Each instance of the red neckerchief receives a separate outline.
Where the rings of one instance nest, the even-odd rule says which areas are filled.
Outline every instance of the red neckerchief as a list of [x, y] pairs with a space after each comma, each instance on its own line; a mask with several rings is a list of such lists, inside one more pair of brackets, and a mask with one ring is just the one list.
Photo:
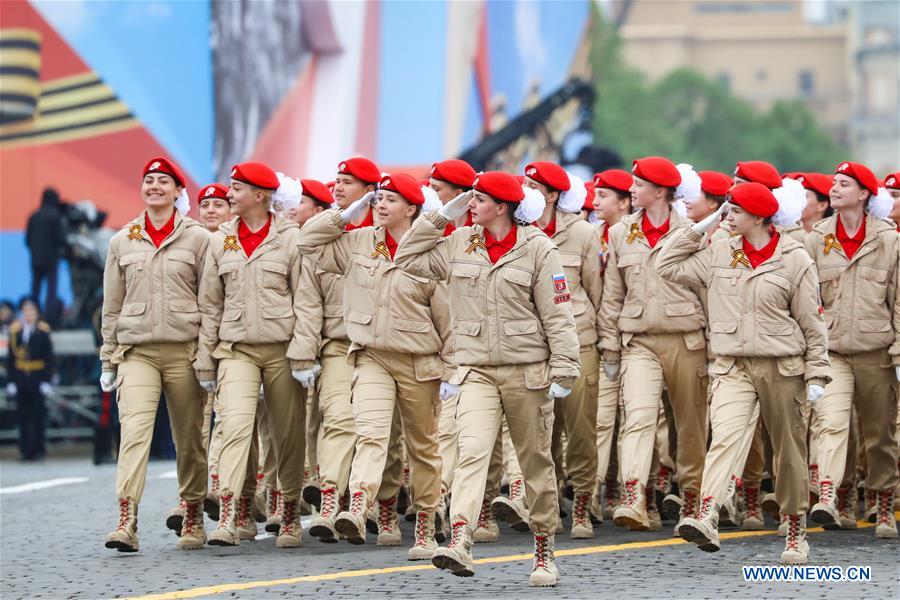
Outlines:
[[242, 219], [239, 220], [238, 235], [240, 243], [245, 252], [246, 256], [249, 258], [267, 236], [269, 232], [271, 221], [270, 215], [267, 222], [261, 229], [256, 232], [251, 231]]
[[858, 231], [853, 237], [849, 237], [843, 225], [839, 215], [837, 216], [836, 237], [842, 248], [848, 260], [852, 259], [853, 255], [857, 252], [864, 241], [866, 232], [866, 222], [864, 218]]
[[[555, 235], [556, 231], [556, 218], [555, 215], [546, 228], [542, 228], [542, 230], [547, 236], [551, 238]], [[535, 222], [534, 225], [537, 226], [537, 222]]]
[[485, 246], [492, 264], [495, 264], [499, 259], [513, 248], [517, 240], [517, 229], [514, 225], [507, 236], [502, 240], [495, 240], [489, 231], [485, 230]]
[[769, 242], [762, 248], [758, 250], [754, 248], [745, 238], [741, 241], [744, 253], [750, 263], [752, 268], [754, 269], [761, 264], [773, 256], [776, 247], [780, 236], [777, 232], [774, 232]]
[[387, 247], [391, 257], [391, 261], [394, 258], [398, 245], [396, 241], [392, 237], [387, 229], [385, 229], [385, 244]]
[[645, 210], [642, 219], [642, 230], [649, 245], [652, 249], [663, 235], [664, 236], [669, 231], [670, 219], [668, 219], [661, 225], [655, 228], [650, 221]]
[[147, 213], [145, 211], [145, 229], [151, 240], [158, 249], [162, 243], [174, 230], [175, 210], [173, 209], [171, 218], [159, 229], [154, 228]]

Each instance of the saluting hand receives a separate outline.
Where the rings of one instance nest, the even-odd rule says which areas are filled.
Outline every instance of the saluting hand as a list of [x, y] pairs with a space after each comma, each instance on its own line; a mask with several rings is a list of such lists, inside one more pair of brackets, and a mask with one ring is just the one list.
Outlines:
[[371, 200], [375, 194], [374, 192], [368, 192], [362, 197], [354, 202], [341, 212], [341, 218], [346, 223], [350, 223], [363, 214], [366, 208], [368, 208]]
[[720, 220], [722, 215], [726, 209], [726, 204], [724, 201], [715, 212], [691, 226], [692, 230], [696, 233], [700, 234], [704, 233], [715, 226]]
[[474, 193], [470, 190], [457, 196], [446, 204], [438, 211], [440, 215], [449, 220], [452, 221], [460, 217], [470, 210], [468, 204]]

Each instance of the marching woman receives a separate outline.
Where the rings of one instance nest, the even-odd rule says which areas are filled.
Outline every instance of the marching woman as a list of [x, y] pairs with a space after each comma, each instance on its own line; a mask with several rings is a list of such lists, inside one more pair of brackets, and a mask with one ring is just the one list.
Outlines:
[[[528, 225], [540, 216], [546, 204], [540, 194], [523, 188], [511, 174], [487, 171], [474, 179], [474, 191], [462, 194], [439, 210], [418, 220], [400, 244], [396, 258], [404, 270], [415, 276], [449, 282], [451, 319], [454, 324], [454, 359], [460, 366], [452, 382], [461, 387], [456, 419], [459, 433], [459, 460], [452, 488], [450, 508], [452, 535], [449, 546], [435, 551], [432, 564], [460, 576], [473, 576], [472, 535], [481, 509], [490, 460], [501, 419], [505, 415], [524, 476], [529, 520], [535, 543], [533, 570], [529, 581], [532, 586], [556, 586], [559, 578], [554, 555], [554, 536], [559, 518], [554, 465], [551, 457], [554, 399], [568, 397], [580, 371], [577, 329], [569, 306], [571, 298], [558, 248], [539, 230]], [[447, 224], [470, 211], [474, 226], [459, 228], [448, 237], [442, 237]]]
[[706, 287], [709, 291], [710, 348], [715, 357], [710, 408], [712, 439], [703, 471], [700, 510], [696, 517], [684, 519], [678, 533], [707, 552], [719, 551], [718, 523], [719, 508], [728, 494], [731, 478], [745, 458], [747, 433], [756, 427], [756, 404], [770, 432], [777, 464], [776, 497], [787, 522], [787, 536], [781, 562], [800, 565], [808, 560], [805, 515], [808, 505], [808, 473], [806, 465], [806, 437], [810, 403], [819, 400], [830, 377], [825, 324], [817, 296], [816, 267], [800, 243], [772, 229], [772, 223], [780, 224], [779, 205], [770, 189], [753, 182], [733, 187], [727, 198], [729, 227], [735, 236], [706, 245], [703, 233], [716, 225], [725, 206], [699, 223], [676, 232], [661, 250], [657, 267], [661, 276], [680, 285]]
[[349, 479], [350, 507], [337, 516], [333, 527], [353, 544], [365, 544], [367, 512], [376, 500], [386, 464], [395, 408], [399, 411], [412, 477], [413, 503], [416, 510], [415, 543], [408, 553], [409, 560], [429, 560], [435, 549], [435, 516], [440, 494], [441, 468], [437, 439], [441, 381], [449, 378], [450, 366], [442, 360], [441, 352], [450, 330], [446, 299], [441, 298], [435, 282], [403, 273], [393, 261], [398, 243], [423, 208], [426, 199], [416, 179], [404, 174], [385, 175], [379, 182], [378, 200], [373, 211], [380, 226], [346, 229], [360, 211], [369, 210], [369, 196], [364, 196], [342, 211], [330, 210], [306, 223], [300, 234], [300, 252], [315, 257], [317, 267], [343, 276], [344, 301], [350, 356], [354, 366], [351, 395], [357, 438]]
[[304, 426], [306, 393], [291, 372], [300, 370], [296, 340], [302, 318], [294, 294], [300, 278], [301, 258], [297, 250], [298, 225], [270, 212], [273, 196], [281, 185], [275, 172], [264, 163], [248, 162], [233, 166], [228, 197], [235, 217], [211, 237], [200, 286], [201, 307], [203, 314], [198, 355], [194, 365], [201, 386], [218, 394], [222, 440], [219, 458], [219, 494], [220, 514], [217, 528], [210, 535], [210, 545], [235, 546], [248, 537], [240, 534], [248, 523], [247, 508], [257, 489], [253, 465], [248, 467], [261, 386], [277, 463], [277, 477], [281, 493], [282, 513], [276, 548], [290, 548], [302, 546], [299, 499], [305, 454]]
[[819, 500], [810, 513], [810, 518], [828, 529], [842, 528], [836, 498], [838, 489], [847, 478], [845, 470], [852, 406], [856, 408], [866, 460], [866, 486], [876, 494], [876, 538], [894, 538], [898, 536], [893, 510], [893, 495], [898, 481], [896, 416], [897, 406], [897, 383], [900, 376], [900, 299], [898, 295], [898, 235], [894, 224], [882, 220], [890, 214], [893, 203], [885, 189], [880, 196], [877, 179], [867, 167], [859, 163], [843, 162], [837, 167], [829, 197], [835, 215], [815, 224], [806, 241], [806, 250], [817, 264], [827, 325], [832, 378], [815, 409], [819, 427]]
[[210, 235], [201, 224], [185, 216], [189, 208], [184, 178], [179, 169], [166, 158], [154, 158], [144, 167], [141, 190], [146, 210], [112, 237], [104, 273], [104, 298], [102, 311], [101, 388], [107, 392], [117, 389], [117, 402], [121, 424], [121, 439], [117, 470], [118, 527], [106, 537], [106, 547], [128, 553], [138, 551], [137, 514], [145, 483], [152, 433], [161, 392], [166, 397], [177, 454], [176, 462], [180, 495], [186, 509], [178, 549], [200, 549], [205, 541], [202, 510], [207, 484], [206, 460], [201, 431], [206, 394], [199, 386], [192, 365], [196, 353], [199, 328], [198, 287]]
[[[598, 405], [596, 427], [598, 458], [598, 497], [600, 480], [604, 478], [604, 504], [600, 516], [611, 519], [620, 498], [620, 487], [618, 477], [618, 450], [613, 447], [618, 438], [618, 430], [617, 419], [620, 394], [619, 383], [608, 378], [602, 368], [599, 373], [598, 390]], [[609, 169], [594, 175], [593, 182], [595, 194], [593, 204], [596, 215], [602, 221], [597, 225], [600, 248], [601, 276], [606, 264], [606, 257], [609, 244], [609, 232], [612, 227], [632, 211], [630, 189], [633, 184], [633, 177], [629, 172], [617, 169]], [[610, 469], [614, 472], [608, 475]]]
[[586, 539], [594, 537], [589, 511], [597, 480], [597, 454], [596, 435], [599, 365], [597, 316], [602, 294], [602, 279], [599, 256], [601, 249], [595, 227], [581, 218], [585, 194], [584, 183], [555, 163], [539, 161], [525, 166], [525, 185], [540, 192], [545, 200], [545, 208], [534, 224], [546, 234], [559, 249], [579, 338], [581, 371], [569, 396], [559, 401], [566, 436], [565, 465], [573, 487], [574, 496], [573, 501], [571, 539]]
[[622, 219], [611, 231], [604, 277], [603, 302], [600, 311], [604, 368], [609, 379], [618, 379], [621, 361], [621, 390], [624, 415], [620, 430], [620, 471], [625, 487], [622, 503], [614, 514], [614, 523], [635, 530], [648, 530], [650, 524], [646, 507], [649, 500], [646, 493], [654, 450], [659, 408], [664, 387], [668, 390], [677, 436], [676, 468], [679, 478], [682, 504], [679, 520], [695, 514], [707, 439], [707, 359], [705, 333], [706, 322], [700, 291], [694, 287], [671, 283], [662, 279], [657, 272], [658, 252], [662, 245], [677, 229], [687, 227], [690, 222], [673, 209], [676, 194], [681, 195], [682, 174], [671, 161], [660, 157], [649, 157], [633, 161], [632, 203], [640, 210]]

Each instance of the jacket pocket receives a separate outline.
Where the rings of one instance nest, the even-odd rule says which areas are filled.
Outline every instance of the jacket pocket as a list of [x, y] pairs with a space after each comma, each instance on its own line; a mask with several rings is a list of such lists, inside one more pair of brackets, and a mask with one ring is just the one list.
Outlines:
[[508, 267], [503, 270], [503, 279], [508, 282], [521, 286], [530, 288], [532, 284], [532, 273], [515, 268]]
[[536, 320], [526, 319], [528, 320], [508, 321], [503, 323], [503, 333], [508, 336], [525, 335], [535, 333], [538, 331], [538, 324]]
[[830, 307], [838, 297], [840, 280], [843, 269], [839, 267], [826, 267], [819, 270], [819, 279], [821, 299], [826, 309]]
[[732, 296], [739, 295], [741, 287], [739, 283], [741, 275], [741, 271], [734, 269], [718, 269], [715, 273], [715, 278], [714, 289], [720, 295], [727, 295]]
[[352, 281], [359, 286], [370, 289], [375, 287], [376, 275], [381, 261], [360, 255], [354, 255], [351, 267], [352, 273]]
[[697, 330], [689, 332], [683, 334], [683, 338], [685, 346], [688, 351], [694, 351], [701, 350], [706, 347], [706, 340], [704, 331], [700, 330]]
[[540, 362], [524, 365], [523, 369], [525, 385], [526, 389], [533, 390], [540, 390], [548, 388], [551, 384], [550, 379], [549, 361]]
[[716, 357], [712, 365], [712, 373], [713, 377], [718, 377], [726, 374], [730, 372], [734, 366], [736, 361], [735, 357]]
[[858, 330], [862, 333], [882, 333], [891, 331], [892, 326], [890, 319], [858, 319]]
[[805, 371], [805, 362], [801, 356], [791, 356], [787, 357], [780, 357], [776, 359], [776, 363], [779, 374], [786, 377], [802, 376]]
[[341, 318], [343, 315], [343, 306], [340, 304], [325, 304], [323, 307], [323, 316], [326, 318]]
[[629, 304], [625, 304], [622, 309], [620, 315], [623, 318], [637, 319], [641, 316], [644, 311], [644, 304], [631, 303]]
[[689, 316], [696, 313], [696, 308], [694, 304], [690, 302], [683, 302], [681, 303], [670, 303], [665, 305], [664, 310], [665, 315], [672, 317]]
[[429, 333], [433, 328], [433, 323], [429, 321], [393, 318], [393, 325], [395, 329], [402, 331], [417, 333]]
[[736, 332], [739, 324], [735, 321], [714, 321], [710, 323], [710, 330], [712, 333], [727, 334], [731, 334]]
[[465, 380], [467, 376], [471, 370], [471, 367], [465, 366], [460, 366], [451, 377], [448, 383], [455, 385], [461, 385]]
[[351, 322], [363, 325], [369, 324], [373, 319], [373, 315], [356, 311], [350, 310], [347, 316], [347, 320]]
[[886, 270], [863, 265], [859, 265], [859, 275], [861, 279], [866, 280], [859, 283], [863, 284], [857, 287], [857, 293], [869, 299], [873, 299], [879, 305], [884, 304], [886, 299], [887, 289], [888, 271]]
[[243, 307], [230, 307], [223, 310], [222, 321], [226, 321], [230, 322], [240, 320], [243, 314]]
[[478, 336], [480, 331], [481, 325], [481, 321], [465, 321], [459, 320], [456, 324], [455, 332], [459, 335], [468, 336]]
[[121, 312], [121, 316], [136, 316], [144, 314], [146, 311], [147, 304], [143, 302], [136, 303], [128, 303], [123, 305]]
[[282, 319], [289, 318], [294, 316], [293, 310], [291, 306], [277, 306], [273, 307], [261, 307], [261, 314], [264, 319]]
[[782, 336], [789, 336], [794, 334], [794, 324], [790, 322], [770, 322], [768, 323], [764, 322], [758, 324], [760, 333], [767, 335]]
[[287, 295], [289, 292], [288, 275], [288, 269], [287, 265], [275, 262], [267, 261], [259, 261], [259, 268], [261, 272], [260, 284], [263, 288], [275, 291], [278, 295]]
[[174, 312], [189, 313], [197, 313], [199, 310], [197, 302], [192, 300], [170, 300], [168, 303], [168, 309]]
[[239, 284], [238, 276], [242, 263], [237, 261], [233, 261], [226, 263], [220, 264], [218, 270], [218, 275], [225, 285], [226, 295], [231, 287], [232, 286], [238, 286]]
[[451, 293], [457, 293], [463, 296], [468, 296], [472, 297], [479, 296], [481, 267], [477, 265], [458, 263], [454, 263], [451, 269], [451, 280], [450, 285]]
[[440, 379], [443, 374], [443, 364], [437, 354], [429, 354], [425, 355], [419, 354], [415, 354], [413, 358], [414, 367], [416, 380], [420, 382], [431, 381], [436, 379]]
[[125, 274], [126, 287], [130, 287], [136, 277], [142, 275], [144, 268], [144, 264], [147, 253], [142, 252], [128, 254], [119, 258], [119, 265]]

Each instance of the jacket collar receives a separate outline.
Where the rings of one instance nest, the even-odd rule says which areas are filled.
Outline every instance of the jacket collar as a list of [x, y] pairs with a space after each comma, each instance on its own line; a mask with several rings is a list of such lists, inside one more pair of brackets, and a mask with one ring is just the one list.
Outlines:
[[153, 248], [157, 252], [171, 243], [188, 227], [196, 223], [193, 219], [182, 216], [180, 212], [176, 208], [175, 212], [174, 227], [172, 232], [162, 243], [158, 249], [153, 243], [146, 231], [146, 211], [143, 211], [137, 216], [126, 224], [125, 228], [128, 233], [128, 239], [133, 240], [136, 236], [150, 244]]
[[[670, 205], [669, 218], [669, 229], [667, 233], [662, 236], [655, 246], [651, 248], [645, 237], [637, 236], [633, 239], [633, 243], [640, 243], [652, 252], [659, 250], [663, 245], [665, 240], [678, 228], [685, 223], [692, 223], [685, 217], [681, 217]], [[635, 224], [639, 230], [641, 229], [643, 217], [645, 210], [639, 208], [636, 212], [624, 216], [620, 222], [624, 225], [626, 238], [626, 242]]]
[[[779, 239], [774, 252], [772, 256], [759, 265], [754, 269], [737, 261], [734, 267], [736, 269], [741, 269], [749, 272], [749, 277], [753, 277], [785, 267], [784, 266], [784, 258], [793, 252], [805, 249], [801, 244], [783, 232], [779, 232]], [[732, 255], [736, 261], [739, 256], [743, 256], [743, 235], [733, 235], [728, 241]], [[735, 253], [740, 252], [740, 255]]]
[[[246, 262], [251, 262], [272, 250], [278, 248], [281, 244], [280, 238], [282, 233], [295, 228], [300, 228], [297, 224], [276, 214], [272, 214], [272, 221], [267, 236], [249, 258], [245, 254], [241, 249], [240, 255], [246, 259]], [[227, 237], [234, 237], [236, 241], [239, 224], [239, 217], [236, 216], [230, 220], [220, 225], [219, 230]]]
[[[862, 257], [876, 250], [881, 245], [881, 234], [885, 231], [894, 229], [890, 223], [867, 214], [865, 218], [866, 234], [862, 244], [848, 264], [853, 264]], [[846, 259], [846, 253], [836, 240], [838, 214], [833, 215], [819, 221], [813, 226], [813, 230], [823, 235], [823, 243], [831, 248], [830, 252], [837, 252]], [[829, 240], [833, 240], [837, 245], [829, 245]]]

